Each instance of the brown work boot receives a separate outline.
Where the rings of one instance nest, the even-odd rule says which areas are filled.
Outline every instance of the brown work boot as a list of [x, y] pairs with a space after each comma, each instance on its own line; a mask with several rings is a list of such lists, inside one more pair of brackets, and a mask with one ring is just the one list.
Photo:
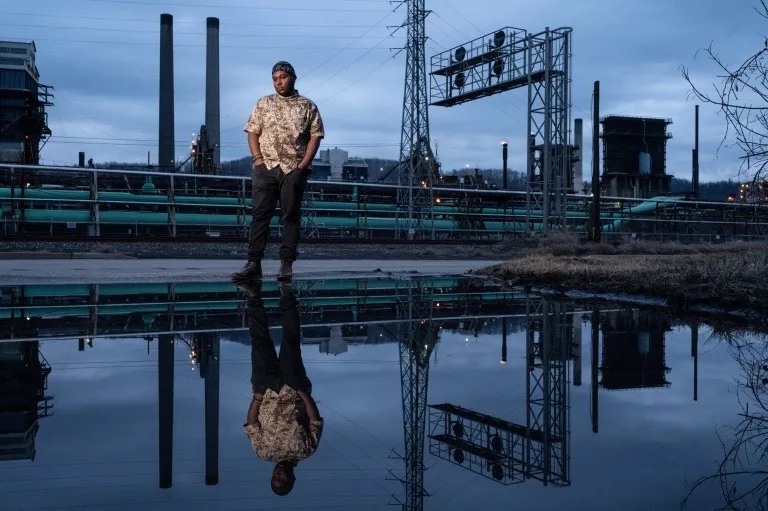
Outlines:
[[277, 279], [279, 281], [288, 281], [292, 279], [293, 272], [292, 271], [292, 261], [282, 260], [280, 268]]
[[233, 274], [232, 277], [233, 280], [243, 280], [260, 279], [262, 275], [261, 261], [248, 261], [241, 271]]

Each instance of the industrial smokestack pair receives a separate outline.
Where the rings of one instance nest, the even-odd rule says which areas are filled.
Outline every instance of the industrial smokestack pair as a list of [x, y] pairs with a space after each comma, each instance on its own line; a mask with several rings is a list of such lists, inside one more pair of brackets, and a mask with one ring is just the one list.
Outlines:
[[[159, 171], [164, 172], [175, 172], [174, 79], [173, 48], [173, 17], [169, 14], [161, 14], [160, 50], [159, 130]], [[219, 18], [208, 17], [207, 21], [205, 122], [210, 144], [214, 148], [213, 163], [217, 169], [220, 165], [220, 79], [219, 50]]]
[[[173, 34], [173, 17], [169, 14], [162, 14], [160, 35], [159, 108], [158, 166], [161, 172], [175, 172], [175, 156]], [[169, 489], [172, 485], [173, 426], [174, 375], [173, 370], [173, 337], [161, 336], [159, 343], [158, 368], [159, 418], [159, 487]], [[206, 82], [206, 93], [205, 120], [211, 145], [214, 149], [214, 164], [218, 168], [220, 161], [220, 104], [219, 81], [219, 19], [207, 17]], [[218, 484], [219, 391], [218, 362], [210, 366], [205, 383], [205, 419], [206, 485]]]

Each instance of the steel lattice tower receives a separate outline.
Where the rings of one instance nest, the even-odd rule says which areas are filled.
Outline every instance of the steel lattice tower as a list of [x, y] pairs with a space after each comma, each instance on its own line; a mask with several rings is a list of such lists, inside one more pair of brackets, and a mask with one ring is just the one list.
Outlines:
[[570, 113], [571, 109], [570, 86], [570, 42], [572, 30], [568, 27], [551, 30], [547, 28], [543, 33], [529, 35], [527, 43], [528, 109], [528, 173], [527, 226], [531, 227], [531, 212], [541, 211], [541, 231], [564, 230], [566, 226], [566, 193], [570, 186], [571, 165], [570, 148]]
[[398, 189], [398, 238], [404, 230], [409, 239], [428, 237], [434, 239], [432, 186], [435, 164], [430, 145], [428, 107], [429, 101], [428, 94], [425, 49], [426, 41], [425, 22], [429, 12], [425, 10], [425, 0], [404, 0], [407, 5], [407, 18], [404, 24], [407, 28], [406, 63], [401, 132], [399, 184], [402, 188]]
[[528, 95], [527, 166], [528, 185], [526, 223], [528, 231], [539, 230], [566, 229], [566, 193], [572, 186], [572, 162], [570, 140], [571, 94], [571, 43], [572, 29], [568, 27], [549, 29], [533, 34], [524, 29], [505, 27], [433, 56], [431, 60], [431, 85], [432, 105], [449, 107], [519, 88], [527, 88]]

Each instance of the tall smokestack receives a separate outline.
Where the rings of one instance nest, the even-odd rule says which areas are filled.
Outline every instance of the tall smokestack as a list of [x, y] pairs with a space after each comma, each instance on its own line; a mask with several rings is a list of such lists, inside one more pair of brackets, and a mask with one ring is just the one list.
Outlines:
[[175, 167], [174, 114], [174, 81], [173, 58], [173, 17], [169, 14], [161, 14], [160, 49], [160, 65], [159, 114], [159, 137], [158, 166], [161, 172], [172, 172]]
[[574, 127], [575, 141], [574, 141], [576, 148], [574, 156], [575, 161], [574, 166], [574, 172], [573, 185], [575, 193], [580, 193], [584, 185], [583, 174], [583, 156], [584, 152], [582, 147], [583, 143], [583, 119], [577, 117], [574, 121]]
[[506, 141], [502, 143], [502, 159], [503, 185], [503, 189], [506, 190], [508, 189], [508, 144]]
[[593, 116], [592, 163], [592, 174], [591, 185], [593, 198], [592, 202], [590, 239], [595, 242], [600, 242], [601, 233], [600, 194], [599, 155], [599, 132], [600, 118], [599, 120], [600, 85], [600, 81], [595, 81], [593, 95]]
[[220, 168], [220, 78], [219, 51], [219, 18], [208, 17], [207, 22], [206, 76], [206, 90], [205, 123], [207, 129], [210, 146], [214, 148], [213, 157], [213, 164], [218, 172]]
[[692, 189], [694, 196], [698, 197], [699, 191], [699, 105], [695, 105], [695, 140], [693, 154]]

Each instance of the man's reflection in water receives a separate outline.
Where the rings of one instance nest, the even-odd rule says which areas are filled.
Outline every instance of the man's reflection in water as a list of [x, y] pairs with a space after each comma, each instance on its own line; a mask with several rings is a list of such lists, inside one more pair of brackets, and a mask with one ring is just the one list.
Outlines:
[[244, 429], [256, 454], [262, 459], [276, 463], [271, 477], [271, 487], [275, 494], [283, 496], [291, 492], [295, 482], [294, 470], [300, 460], [306, 459], [314, 453], [319, 443], [323, 428], [323, 420], [311, 395], [312, 389], [311, 382], [307, 376], [301, 355], [300, 334], [300, 320], [297, 308], [298, 303], [290, 283], [281, 283], [279, 305], [282, 318], [282, 340], [278, 357], [269, 333], [266, 312], [262, 298], [261, 283], [240, 285], [249, 293], [247, 304], [252, 351], [252, 374], [251, 379], [253, 394]]

